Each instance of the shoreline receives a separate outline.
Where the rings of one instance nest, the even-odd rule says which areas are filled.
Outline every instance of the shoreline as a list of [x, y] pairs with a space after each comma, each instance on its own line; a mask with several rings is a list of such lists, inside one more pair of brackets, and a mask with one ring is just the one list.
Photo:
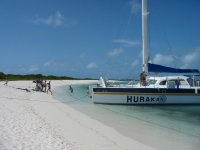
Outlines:
[[[176, 111], [171, 110], [170, 106], [154, 106], [157, 108], [152, 108], [152, 106], [134, 106], [104, 105], [92, 104], [92, 100], [83, 100], [83, 104], [67, 104], [70, 99], [73, 103], [73, 99], [76, 99], [77, 95], [65, 94], [65, 97], [62, 97], [68, 102], [66, 102], [59, 98], [58, 99], [67, 105], [80, 112], [99, 122], [114, 129], [122, 135], [124, 136], [140, 142], [151, 147], [158, 149], [184, 150], [192, 149], [195, 150], [199, 149], [200, 144], [199, 141], [199, 127], [192, 124], [188, 127], [187, 122], [188, 121], [184, 122], [182, 117], [183, 117], [187, 120], [192, 120], [187, 118], [188, 113], [187, 110], [185, 116], [180, 116], [177, 114], [185, 112], [176, 106], [171, 106], [174, 107], [178, 110]], [[88, 103], [91, 105], [84, 105], [84, 102]], [[63, 91], [61, 87], [58, 91]], [[157, 111], [162, 108], [165, 110]], [[170, 110], [171, 114], [169, 117], [169, 112]], [[73, 86], [76, 92], [77, 89]], [[195, 131], [197, 132], [192, 135]]]
[[[0, 125], [1, 127], [0, 132], [2, 136], [0, 140], [0, 148], [13, 149], [85, 149], [90, 150], [111, 149], [115, 150], [126, 149], [138, 149], [142, 150], [151, 149], [155, 149], [150, 147], [122, 135], [114, 129], [103, 124], [98, 121], [91, 118], [64, 104], [58, 100], [52, 98], [52, 95], [41, 92], [27, 92], [23, 90], [15, 89], [18, 88], [32, 88], [35, 84], [30, 81], [9, 81], [7, 87], [1, 84], [5, 82], [0, 82], [1, 103], [0, 105], [1, 121]], [[91, 83], [96, 81], [94, 80], [62, 80], [64, 81], [51, 80], [52, 88], [52, 92], [54, 87], [65, 85], [74, 84]]]

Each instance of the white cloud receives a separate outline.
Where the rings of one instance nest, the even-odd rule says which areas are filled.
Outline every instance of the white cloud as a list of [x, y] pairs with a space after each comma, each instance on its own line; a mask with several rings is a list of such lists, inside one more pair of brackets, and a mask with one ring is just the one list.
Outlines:
[[161, 54], [156, 54], [153, 60], [153, 63], [158, 64], [164, 65], [168, 65], [172, 63], [174, 60], [172, 57], [173, 56], [165, 56]]
[[67, 20], [64, 18], [58, 10], [54, 15], [52, 15], [47, 18], [43, 18], [37, 17], [38, 18], [33, 21], [33, 23], [38, 25], [39, 24], [44, 24], [53, 26], [57, 27], [58, 26], [66, 25], [67, 26], [74, 25], [78, 22], [74, 20]]
[[174, 61], [176, 65], [180, 66], [180, 68], [184, 69], [188, 68], [187, 69], [193, 66], [196, 66], [200, 60], [199, 61], [200, 55], [200, 48], [196, 48], [192, 50], [190, 50], [190, 52], [184, 55], [178, 57], [172, 58], [172, 56], [165, 56], [161, 54], [156, 54], [153, 60], [153, 63], [157, 64], [166, 65], [166, 66], [168, 65], [174, 65], [174, 63], [172, 64], [173, 60]]
[[45, 62], [43, 66], [46, 67], [50, 65], [50, 62], [46, 62], [46, 64]]
[[63, 62], [55, 62], [53, 61], [48, 63], [51, 63], [49, 64], [53, 66], [64, 67], [68, 66], [70, 64]]
[[39, 69], [36, 65], [33, 65], [29, 68], [28, 72], [33, 72], [39, 70]]
[[136, 46], [141, 44], [141, 42], [137, 40], [135, 41], [126, 40], [120, 39], [122, 40], [114, 40], [114, 42], [122, 44], [122, 46], [127, 47], [131, 47]]
[[7, 69], [6, 68], [5, 72], [9, 72], [11, 70]]
[[139, 0], [131, 0], [129, 3], [129, 4], [131, 7], [131, 13], [135, 14], [140, 10], [141, 6], [139, 2], [137, 1]]
[[69, 65], [65, 63], [64, 63], [59, 63], [58, 65], [62, 67], [65, 67]]
[[132, 62], [131, 66], [134, 67], [138, 65], [138, 60], [134, 60], [136, 61]]
[[27, 70], [22, 66], [24, 65], [19, 64], [18, 66], [20, 70], [20, 71], [25, 72]]
[[24, 68], [19, 69], [24, 72], [25, 71], [27, 70]]
[[197, 52], [194, 52], [187, 54], [184, 56], [183, 57], [183, 61], [185, 64], [189, 64], [194, 62], [198, 60], [199, 58], [199, 53]]
[[116, 49], [109, 51], [107, 54], [110, 56], [114, 56], [118, 55], [123, 52], [123, 49]]
[[144, 55], [142, 53], [144, 52], [140, 51], [138, 54], [138, 57], [142, 57]]
[[126, 62], [124, 62], [124, 66], [128, 65], [128, 63]]
[[77, 24], [77, 21], [75, 20], [67, 20], [65, 23], [66, 26], [72, 26]]
[[92, 62], [91, 63], [87, 65], [88, 70], [89, 69], [96, 68], [97, 67], [96, 63]]
[[44, 63], [43, 66], [46, 67], [50, 65], [53, 66], [59, 66], [63, 67], [68, 66], [68, 64], [64, 62], [56, 62], [52, 59], [53, 60], [50, 60]]
[[187, 68], [187, 69], [191, 67], [189, 66], [193, 66], [196, 65], [199, 60], [200, 62], [199, 57], [200, 59], [200, 48], [196, 48], [195, 51], [188, 53], [181, 57], [180, 63], [181, 62], [183, 66], [180, 68], [184, 69]]
[[78, 57], [83, 58], [86, 56], [86, 53], [83, 53]]

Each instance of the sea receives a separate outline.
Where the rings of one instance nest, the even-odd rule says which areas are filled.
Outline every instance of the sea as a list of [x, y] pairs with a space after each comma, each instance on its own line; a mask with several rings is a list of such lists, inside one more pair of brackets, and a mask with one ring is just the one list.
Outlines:
[[97, 120], [105, 125], [113, 128], [120, 133], [125, 136], [138, 141], [147, 145], [153, 147], [157, 149], [184, 150], [200, 150], [200, 105], [138, 105], [116, 105], [98, 104], [94, 104], [87, 92], [87, 88], [96, 84], [97, 83], [91, 83], [89, 84], [78, 84], [72, 85], [73, 89], [73, 93], [70, 93], [69, 89], [69, 85], [62, 86], [54, 88], [54, 94], [53, 98], [56, 99], [93, 119]]

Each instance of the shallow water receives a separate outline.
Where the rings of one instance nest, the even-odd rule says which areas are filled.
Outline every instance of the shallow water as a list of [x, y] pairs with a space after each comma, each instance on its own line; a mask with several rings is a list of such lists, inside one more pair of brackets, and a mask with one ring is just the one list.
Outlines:
[[88, 84], [83, 84], [81, 85], [73, 85], [74, 92], [70, 93], [68, 89], [68, 85], [55, 88], [54, 91], [54, 98], [57, 99], [73, 108], [102, 123], [115, 129], [122, 134], [130, 138], [134, 139], [143, 143], [150, 146], [155, 147], [159, 149], [175, 149], [173, 150], [182, 149], [180, 150], [186, 149], [199, 150], [200, 144], [200, 105], [168, 105], [162, 106], [158, 105], [152, 106], [144, 105], [146, 106], [111, 105], [97, 104], [93, 104], [92, 100], [89, 96], [86, 91]]

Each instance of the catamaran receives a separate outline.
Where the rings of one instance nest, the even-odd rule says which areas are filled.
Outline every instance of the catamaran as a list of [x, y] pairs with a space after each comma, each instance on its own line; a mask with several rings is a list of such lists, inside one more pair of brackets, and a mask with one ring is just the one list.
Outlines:
[[[148, 76], [146, 78], [146, 83], [144, 87], [139, 83], [135, 85], [115, 86], [109, 86], [106, 79], [100, 77], [97, 87], [92, 87], [92, 97], [93, 103], [114, 104], [124, 104], [128, 105], [145, 104], [200, 104], [200, 83], [193, 76], [180, 75], [176, 76], [164, 76], [160, 77]], [[148, 53], [149, 49], [148, 32], [148, 17], [149, 13], [148, 11], [147, 0], [142, 0], [142, 37], [143, 43], [142, 48], [143, 46], [143, 71], [147, 73], [151, 72], [162, 73], [193, 73], [200, 74], [199, 70], [195, 69], [180, 69], [162, 66], [156, 64], [150, 63]]]

